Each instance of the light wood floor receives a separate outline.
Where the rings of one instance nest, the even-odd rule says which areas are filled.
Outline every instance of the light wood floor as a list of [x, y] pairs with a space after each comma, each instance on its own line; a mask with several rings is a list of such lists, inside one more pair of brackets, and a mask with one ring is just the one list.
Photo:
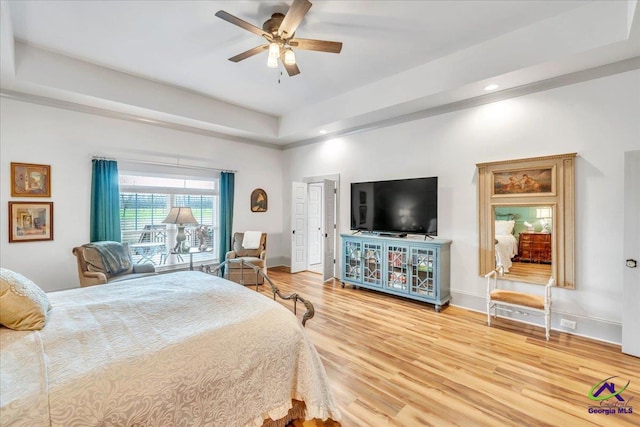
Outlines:
[[[269, 275], [284, 293], [296, 292], [315, 303], [316, 316], [307, 323], [306, 331], [321, 356], [338, 404], [343, 412], [342, 426], [540, 426], [640, 426], [640, 359], [622, 354], [618, 346], [553, 331], [548, 343], [541, 328], [499, 318], [487, 328], [485, 315], [451, 306], [436, 314], [432, 306], [362, 289], [341, 288], [339, 281], [322, 282], [319, 275], [311, 273], [290, 274], [278, 269], [269, 269]], [[630, 380], [630, 385], [621, 395], [633, 410], [633, 414], [589, 414], [589, 407], [598, 404], [587, 397], [594, 384], [613, 376], [617, 391]], [[268, 294], [268, 286], [261, 286], [260, 292]]]

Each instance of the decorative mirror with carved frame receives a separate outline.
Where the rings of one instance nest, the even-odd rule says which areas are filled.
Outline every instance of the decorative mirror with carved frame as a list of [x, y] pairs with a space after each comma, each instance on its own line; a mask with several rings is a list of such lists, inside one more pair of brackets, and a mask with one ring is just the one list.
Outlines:
[[[529, 269], [525, 268], [523, 274], [515, 275], [505, 274], [502, 279], [532, 283], [546, 284], [550, 274], [555, 280], [558, 287], [575, 289], [574, 254], [574, 194], [575, 153], [511, 160], [477, 164], [478, 172], [479, 216], [479, 273], [483, 276], [496, 268], [496, 246], [498, 242], [496, 234], [496, 227], [503, 228], [500, 219], [508, 212], [533, 212], [532, 217], [540, 223], [536, 229], [532, 223], [525, 221], [526, 229], [520, 228], [521, 233], [516, 240], [518, 248], [513, 260], [532, 263]], [[540, 237], [551, 247], [547, 249], [547, 255], [523, 257], [523, 242], [530, 237]], [[545, 275], [536, 274], [531, 269], [535, 268], [535, 263], [539, 263], [539, 268], [547, 268]]]

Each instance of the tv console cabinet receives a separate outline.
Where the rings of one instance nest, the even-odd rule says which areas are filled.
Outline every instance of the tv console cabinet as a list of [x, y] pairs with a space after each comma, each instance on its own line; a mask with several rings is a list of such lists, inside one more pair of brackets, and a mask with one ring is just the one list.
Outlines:
[[342, 242], [342, 266], [341, 279], [343, 288], [348, 283], [356, 288], [360, 287], [434, 304], [436, 312], [440, 312], [442, 306], [450, 302], [450, 248], [451, 240], [407, 237], [403, 238], [361, 234], [341, 234]]

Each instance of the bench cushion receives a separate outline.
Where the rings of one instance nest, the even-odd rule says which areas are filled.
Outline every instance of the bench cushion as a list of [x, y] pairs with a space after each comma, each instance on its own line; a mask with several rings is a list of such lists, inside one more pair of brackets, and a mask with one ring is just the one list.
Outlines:
[[544, 308], [544, 297], [520, 292], [496, 289], [490, 292], [490, 297], [492, 301], [503, 302], [543, 310]]

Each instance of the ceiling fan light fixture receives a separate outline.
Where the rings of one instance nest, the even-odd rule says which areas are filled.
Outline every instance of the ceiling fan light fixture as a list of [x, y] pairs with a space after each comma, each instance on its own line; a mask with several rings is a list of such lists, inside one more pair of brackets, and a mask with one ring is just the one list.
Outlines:
[[269, 44], [269, 56], [272, 57], [272, 56], [277, 58], [278, 57], [280, 56], [280, 47], [278, 44], [278, 43], [273, 42]]
[[277, 68], [278, 64], [278, 59], [280, 55], [280, 47], [277, 43], [273, 42], [269, 44], [269, 49], [267, 65], [270, 68]]
[[267, 66], [270, 68], [277, 68], [278, 64], [278, 58], [275, 56], [269, 55], [268, 58], [267, 62]]
[[284, 63], [287, 65], [295, 65], [296, 63], [295, 54], [291, 48], [285, 50], [284, 55]]
[[237, 63], [267, 50], [269, 54], [267, 64], [269, 68], [278, 68], [281, 62], [290, 77], [300, 74], [295, 54], [291, 48], [314, 51], [334, 53], [340, 53], [342, 48], [342, 42], [311, 39], [297, 39], [293, 37], [312, 5], [309, 0], [292, 0], [289, 8], [286, 14], [278, 13], [273, 13], [269, 19], [263, 23], [262, 28], [258, 27], [223, 10], [216, 11], [215, 16], [229, 23], [262, 37], [267, 43], [253, 48], [229, 58], [230, 61]]

